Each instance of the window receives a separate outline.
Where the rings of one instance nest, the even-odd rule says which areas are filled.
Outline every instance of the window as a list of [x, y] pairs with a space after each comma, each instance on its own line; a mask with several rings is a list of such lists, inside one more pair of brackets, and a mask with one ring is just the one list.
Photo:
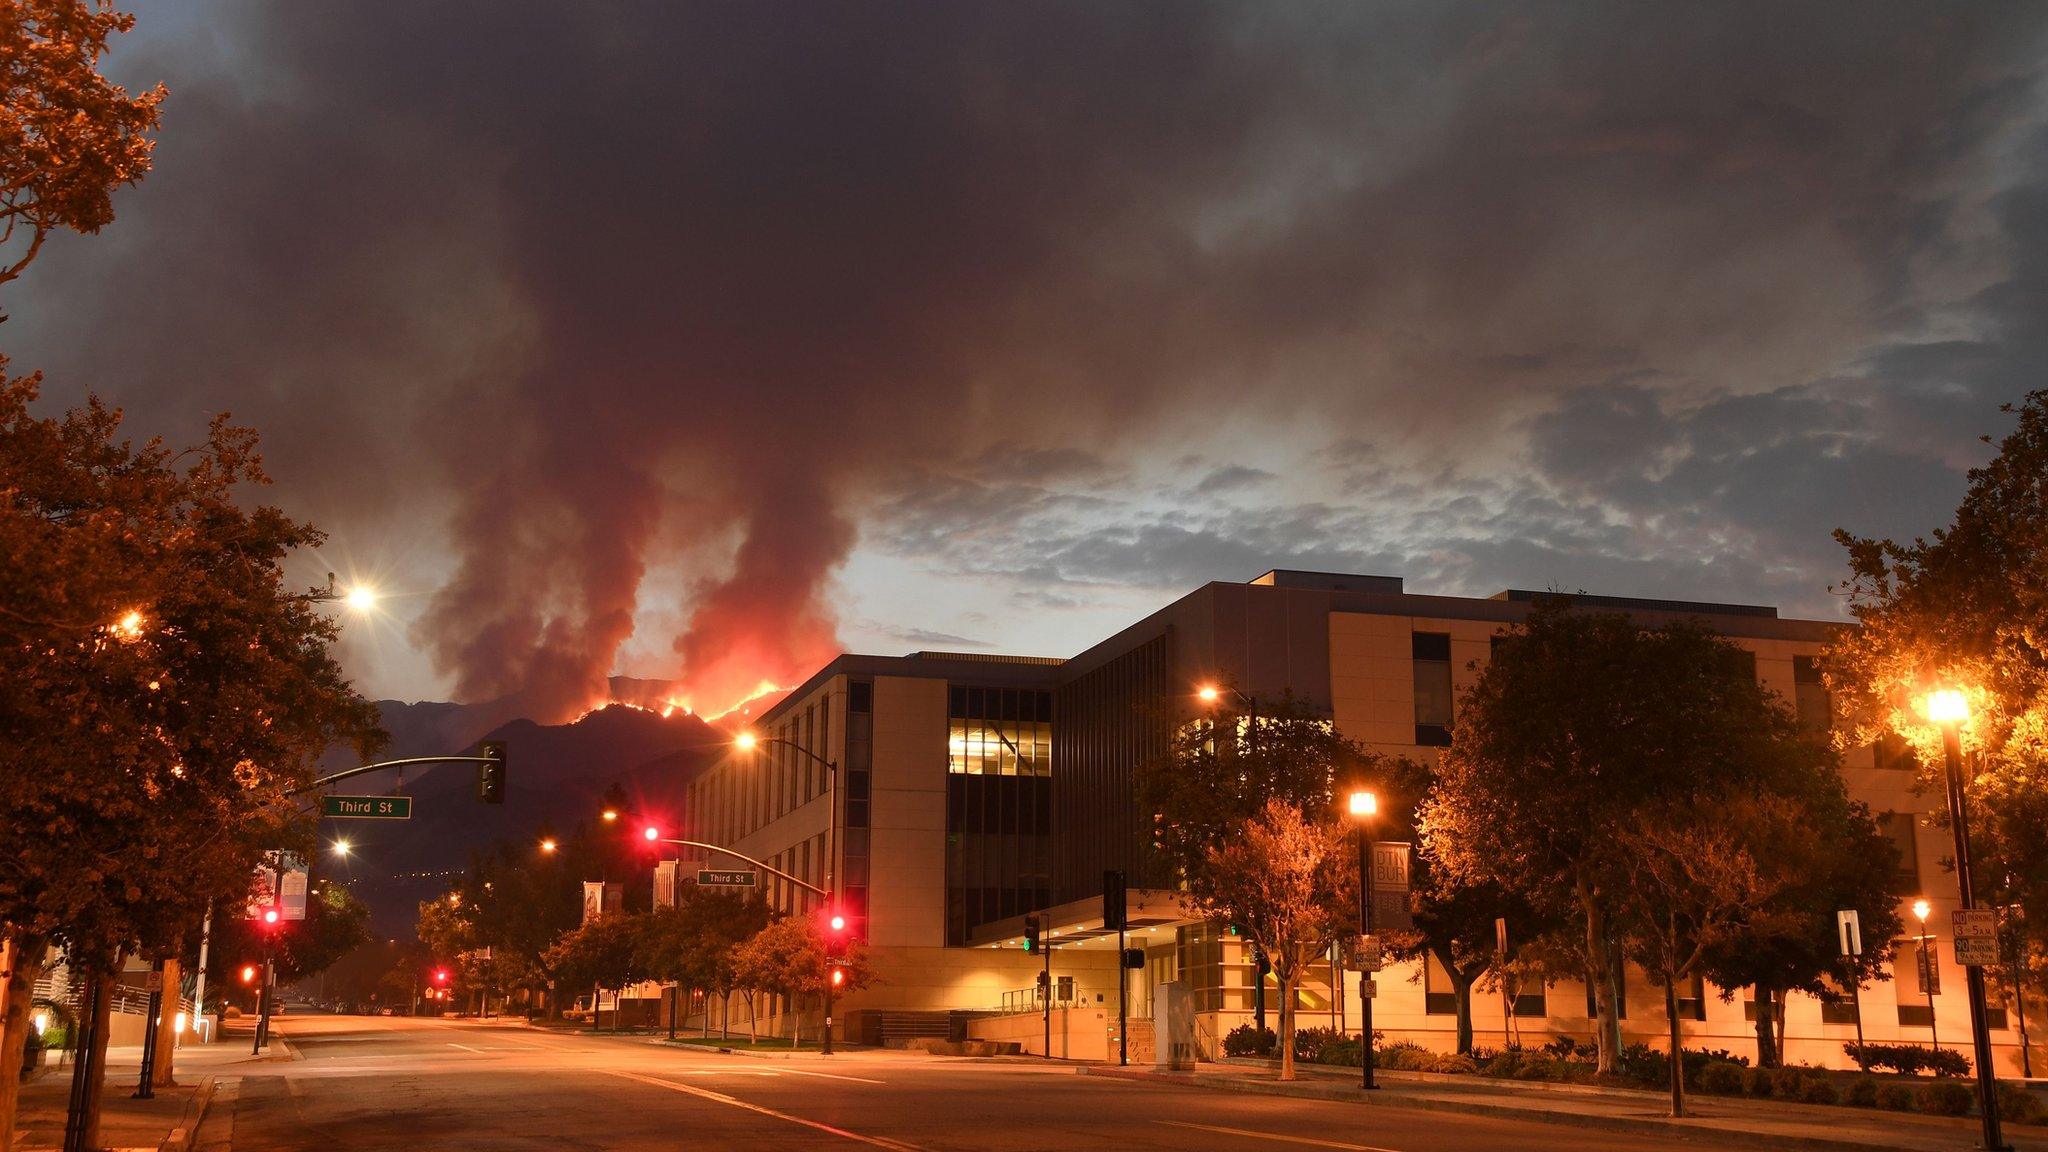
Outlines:
[[949, 772], [957, 775], [1050, 776], [1052, 769], [1052, 693], [1033, 689], [989, 688], [955, 685], [949, 689]]
[[1444, 747], [1449, 745], [1453, 703], [1450, 639], [1449, 634], [1417, 632], [1413, 634], [1412, 643], [1415, 713], [1415, 743], [1420, 746]]
[[852, 681], [848, 687], [848, 703], [847, 710], [852, 713], [867, 714], [872, 711], [872, 683], [865, 681]]
[[1831, 974], [1823, 974], [1823, 989], [1820, 995], [1821, 1019], [1823, 1024], [1840, 1025], [1853, 1025], [1857, 1023], [1857, 1000], [1851, 990], [1840, 980]]
[[1883, 815], [1884, 826], [1890, 834], [1898, 854], [1898, 875], [1900, 883], [1907, 893], [1919, 892], [1920, 888], [1919, 861], [1916, 832], [1917, 818], [1911, 813], [1890, 812]]
[[1876, 769], [1914, 771], [1917, 767], [1917, 759], [1910, 745], [1896, 733], [1886, 733], [1873, 744], [1873, 761]]
[[1457, 998], [1454, 985], [1446, 968], [1432, 952], [1426, 955], [1424, 974], [1426, 1015], [1455, 1015]]
[[[1921, 941], [1915, 937], [1893, 941], [1893, 984], [1897, 1001], [1897, 1019], [1900, 1026], [1932, 1028], [1934, 1022], [1927, 983], [1928, 965], [1938, 965], [1938, 954], [1931, 949], [1923, 949]], [[1933, 974], [1935, 978], [1934, 994], [1939, 994], [1938, 968]]]
[[1815, 735], [1824, 735], [1832, 728], [1832, 708], [1831, 695], [1823, 682], [1817, 659], [1811, 656], [1794, 656], [1795, 706], [1798, 720], [1802, 728]]
[[1704, 977], [1696, 972], [1690, 979], [1688, 983], [1679, 989], [1676, 999], [1677, 1012], [1681, 1020], [1705, 1021], [1706, 1017], [1706, 997]]
[[[1615, 1003], [1618, 1019], [1627, 1019], [1627, 988], [1626, 973], [1616, 947], [1617, 954], [1614, 960]], [[1589, 981], [1586, 985], [1586, 1017], [1591, 1018], [1597, 1017], [1597, 1004], [1594, 992], [1594, 985]]]

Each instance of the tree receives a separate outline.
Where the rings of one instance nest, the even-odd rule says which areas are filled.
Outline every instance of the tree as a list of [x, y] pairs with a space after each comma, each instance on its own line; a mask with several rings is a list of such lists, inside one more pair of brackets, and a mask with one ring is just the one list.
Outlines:
[[1287, 800], [1275, 797], [1229, 841], [1210, 847], [1202, 867], [1190, 874], [1189, 895], [1208, 917], [1237, 924], [1266, 955], [1280, 990], [1280, 1016], [1277, 1037], [1281, 1056], [1280, 1079], [1294, 1079], [1294, 1039], [1297, 990], [1304, 970], [1326, 952], [1335, 938], [1353, 927], [1357, 894], [1348, 835], [1332, 816], [1312, 817]]
[[150, 169], [153, 139], [165, 93], [161, 86], [135, 97], [103, 77], [97, 68], [111, 38], [132, 28], [133, 16], [113, 11], [104, 0], [13, 0], [0, 27], [0, 77], [4, 77], [5, 97], [0, 103], [0, 247], [16, 241], [18, 229], [26, 232], [18, 254], [0, 258], [0, 285], [17, 278], [37, 256], [49, 234], [59, 228], [94, 234], [113, 220], [112, 190], [139, 181]]
[[1601, 1071], [1614, 1071], [1620, 1047], [1616, 991], [1619, 916], [1632, 879], [1617, 845], [1644, 813], [1727, 788], [1762, 762], [1796, 725], [1756, 682], [1746, 653], [1696, 622], [1645, 629], [1620, 614], [1577, 611], [1560, 601], [1548, 601], [1498, 637], [1493, 658], [1461, 701], [1450, 747], [1445, 750], [1422, 818], [1424, 847], [1459, 884], [1495, 884], [1547, 914], [1576, 919], [1598, 1023], [1596, 1038]]
[[[612, 913], [593, 918], [585, 924], [564, 933], [544, 954], [542, 962], [555, 977], [560, 988], [577, 989], [586, 987], [620, 989], [643, 977], [637, 965], [640, 934], [645, 924], [645, 914]], [[597, 1026], [596, 1006], [593, 1002], [592, 1027]]]
[[[1942, 796], [1937, 772], [1944, 762], [1941, 733], [1923, 714], [1925, 694], [1938, 686], [1964, 690], [1973, 714], [1962, 735], [1970, 766], [1964, 786], [1970, 805], [1974, 875], [1979, 903], [2024, 906], [2031, 945], [2048, 948], [2048, 804], [2039, 782], [2048, 760], [2048, 389], [2002, 409], [2017, 419], [1992, 460], [1969, 473], [1967, 490], [1949, 527], [1908, 543], [1834, 534], [1847, 550], [1850, 574], [1844, 588], [1860, 627], [1837, 636], [1824, 664], [1825, 679], [1849, 723], [1837, 733], [1842, 747], [1901, 737], [1917, 754], [1929, 792]], [[1936, 817], [1946, 827], [1945, 805]]]
[[[733, 950], [768, 924], [770, 917], [766, 904], [757, 898], [736, 892], [682, 885], [675, 906], [654, 910], [641, 936], [638, 966], [651, 979], [674, 982], [680, 987], [729, 995], [733, 987]], [[709, 1030], [708, 1007], [704, 1027]]]
[[1383, 790], [1379, 800], [1383, 823], [1373, 834], [1414, 843], [1410, 869], [1414, 929], [1386, 933], [1388, 955], [1403, 960], [1434, 958], [1447, 974], [1454, 996], [1457, 1052], [1468, 1055], [1473, 1048], [1472, 993], [1480, 978], [1491, 969], [1495, 981], [1511, 985], [1515, 980], [1509, 969], [1514, 950], [1507, 956], [1498, 955], [1496, 921], [1506, 919], [1516, 939], [1529, 939], [1556, 931], [1562, 924], [1553, 917], [1541, 917], [1530, 904], [1494, 882], [1464, 882], [1439, 864], [1417, 834], [1418, 810], [1437, 781], [1434, 767], [1426, 762], [1392, 759], [1383, 761]]
[[1898, 851], [1864, 805], [1850, 800], [1835, 754], [1817, 742], [1804, 740], [1780, 746], [1785, 754], [1770, 777], [1768, 793], [1795, 815], [1778, 824], [1768, 837], [1751, 837], [1772, 895], [1728, 933], [1705, 949], [1703, 973], [1724, 989], [1750, 987], [1755, 991], [1758, 1066], [1774, 1067], [1782, 1063], [1783, 996], [1792, 989], [1822, 996], [1833, 994], [1830, 980], [1864, 982], [1882, 973], [1886, 949], [1871, 946], [1860, 958], [1839, 957], [1835, 919], [1838, 910], [1857, 910], [1866, 941], [1890, 941], [1901, 933]]
[[1786, 872], [1761, 866], [1772, 845], [1799, 831], [1800, 810], [1780, 799], [1737, 793], [1722, 797], [1699, 796], [1644, 812], [1617, 844], [1630, 883], [1619, 905], [1618, 921], [1629, 937], [1628, 953], [1664, 988], [1668, 1035], [1669, 1090], [1673, 1117], [1685, 1115], [1682, 1049], [1677, 987], [1702, 968], [1709, 951], [1735, 936], [1744, 922], [1764, 915], [1766, 906], [1792, 880]]
[[[857, 941], [849, 942], [842, 956], [832, 958], [827, 941], [814, 915], [779, 916], [741, 943], [733, 952], [734, 980], [749, 993], [750, 1009], [757, 993], [788, 996], [797, 1010], [793, 1014], [792, 1045], [801, 1042], [800, 1014], [804, 1001], [823, 995], [834, 967], [841, 971], [843, 982], [835, 991], [850, 992], [869, 986], [874, 977], [863, 946]], [[750, 1039], [757, 1039], [753, 1021], [759, 1014], [750, 1010]]]
[[[322, 541], [321, 533], [249, 498], [248, 489], [265, 482], [253, 432], [216, 418], [203, 445], [178, 453], [154, 440], [139, 447], [119, 437], [121, 414], [95, 399], [57, 419], [31, 416], [37, 380], [0, 383], [0, 551], [10, 556], [0, 589], [13, 598], [0, 613], [0, 921], [18, 948], [20, 986], [32, 983], [48, 944], [58, 944], [89, 981], [103, 979], [124, 952], [172, 956], [215, 902], [231, 907], [247, 898], [255, 865], [267, 850], [306, 846], [311, 828], [287, 798], [307, 783], [319, 753], [345, 739], [367, 754], [377, 743], [374, 710], [352, 692], [328, 650], [336, 626], [312, 595], [285, 590], [284, 557]], [[28, 1014], [25, 996], [9, 998], [0, 1058], [18, 1057]], [[0, 1133], [11, 1123], [12, 1087], [0, 1076]], [[98, 1085], [86, 1084], [88, 1138], [96, 1122]]]
[[245, 961], [256, 962], [269, 955], [275, 964], [277, 983], [285, 986], [318, 974], [370, 939], [367, 906], [340, 885], [322, 881], [312, 885], [304, 921], [286, 921], [269, 931], [244, 916], [239, 908], [215, 918], [211, 953], [229, 966]]

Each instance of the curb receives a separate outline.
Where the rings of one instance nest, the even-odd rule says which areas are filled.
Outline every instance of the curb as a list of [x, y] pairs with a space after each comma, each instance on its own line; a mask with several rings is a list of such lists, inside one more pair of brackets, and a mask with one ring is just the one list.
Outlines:
[[159, 1152], [186, 1152], [190, 1149], [214, 1097], [218, 1081], [215, 1076], [207, 1076], [204, 1083], [188, 1104], [180, 1125], [173, 1128], [167, 1136], [159, 1145]]
[[780, 1060], [805, 1059], [824, 1059], [823, 1053], [815, 1050], [806, 1051], [801, 1049], [785, 1052], [767, 1052], [756, 1050], [748, 1050], [679, 1040], [671, 1041], [659, 1036], [650, 1043], [679, 1050], [748, 1058]]
[[1411, 1110], [1460, 1113], [1642, 1135], [1654, 1135], [1756, 1147], [1760, 1142], [1774, 1149], [1805, 1149], [1814, 1152], [1898, 1152], [1900, 1145], [1827, 1137], [1782, 1135], [1663, 1120], [1637, 1119], [1538, 1109], [1481, 1101], [1460, 1101], [1431, 1097], [1375, 1097], [1368, 1101], [1361, 1098], [1363, 1090], [1348, 1086], [1294, 1083], [1285, 1091], [1277, 1086], [1245, 1081], [1205, 1082], [1195, 1074], [1137, 1071], [1121, 1068], [1083, 1067], [1082, 1075], [1172, 1084], [1233, 1093], [1316, 1099]]

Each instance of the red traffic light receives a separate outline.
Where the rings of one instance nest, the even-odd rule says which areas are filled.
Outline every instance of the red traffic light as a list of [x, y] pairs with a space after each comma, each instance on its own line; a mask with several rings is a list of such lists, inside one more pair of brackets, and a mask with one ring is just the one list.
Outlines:
[[438, 983], [446, 984], [449, 979], [449, 972], [445, 969], [437, 969], [434, 975], [434, 980]]
[[843, 915], [835, 913], [829, 918], [828, 925], [831, 930], [836, 933], [843, 932], [846, 928], [846, 920]]
[[275, 926], [280, 922], [281, 917], [279, 911], [274, 907], [264, 909], [262, 916], [262, 921], [266, 927]]
[[242, 967], [241, 972], [242, 983], [249, 984], [255, 981], [257, 974], [257, 968], [252, 964], [247, 964]]
[[843, 986], [845, 982], [845, 970], [836, 967], [831, 970], [830, 981], [834, 988], [838, 988]]
[[643, 832], [644, 839], [650, 843], [657, 842], [660, 838], [660, 831], [656, 826], [648, 825]]

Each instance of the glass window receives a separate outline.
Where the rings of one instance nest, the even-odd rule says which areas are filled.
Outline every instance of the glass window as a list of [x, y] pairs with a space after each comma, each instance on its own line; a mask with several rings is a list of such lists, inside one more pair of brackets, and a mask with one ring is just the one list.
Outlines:
[[[1897, 1003], [1898, 1025], [1910, 1027], [1932, 1027], [1933, 1016], [1923, 981], [1921, 944], [1916, 938], [1904, 938], [1893, 943], [1893, 982]], [[1926, 958], [1931, 961], [1936, 956], [1930, 951]]]
[[1891, 836], [1898, 853], [1898, 876], [1901, 884], [1909, 894], [1920, 891], [1919, 859], [1916, 832], [1917, 818], [1911, 813], [1890, 812], [1882, 815], [1884, 826]]
[[1705, 1006], [1706, 1002], [1705, 983], [1702, 975], [1696, 972], [1686, 984], [1679, 989], [1675, 1004], [1680, 1018], [1703, 1022], [1706, 1018]]
[[1426, 954], [1424, 973], [1425, 997], [1425, 1012], [1430, 1015], [1456, 1015], [1456, 991], [1447, 969], [1432, 951]]
[[1817, 658], [1810, 656], [1794, 656], [1795, 703], [1797, 716], [1801, 727], [1814, 734], [1825, 734], [1832, 728], [1832, 708], [1831, 695], [1822, 680]]
[[1896, 733], [1886, 733], [1873, 744], [1873, 763], [1879, 769], [1912, 771], [1917, 768], [1917, 759], [1910, 745]]
[[1448, 634], [1416, 632], [1412, 640], [1416, 744], [1424, 746], [1448, 746], [1453, 707], [1452, 672], [1450, 657], [1450, 638]]
[[872, 711], [872, 683], [865, 681], [851, 681], [848, 687], [848, 711], [852, 713], [867, 714]]

